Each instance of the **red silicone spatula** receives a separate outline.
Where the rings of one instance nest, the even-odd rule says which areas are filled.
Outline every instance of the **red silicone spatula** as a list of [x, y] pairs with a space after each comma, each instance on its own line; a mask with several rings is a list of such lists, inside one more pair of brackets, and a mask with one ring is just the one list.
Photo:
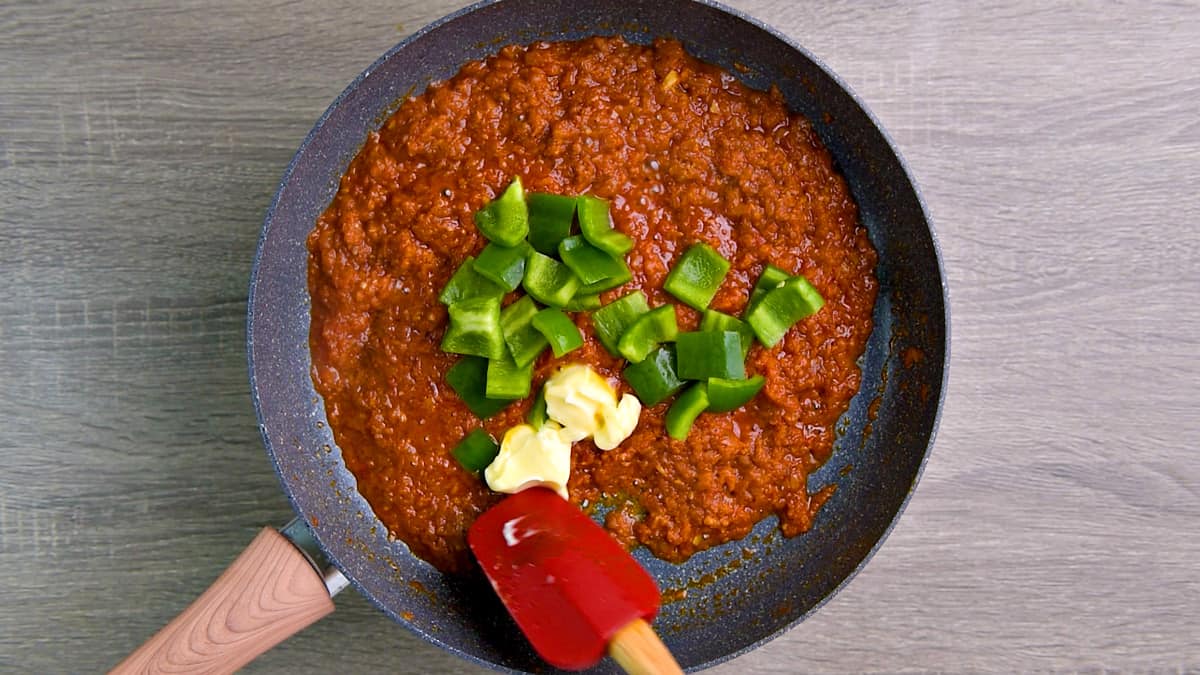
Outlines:
[[509, 497], [483, 514], [471, 527], [468, 534], [469, 545], [506, 607], [540, 656], [555, 667], [576, 670], [593, 665], [608, 652], [628, 673], [679, 673], [683, 672], [649, 625], [659, 608], [659, 592], [651, 576], [604, 530], [573, 505], [546, 488], [530, 488]]

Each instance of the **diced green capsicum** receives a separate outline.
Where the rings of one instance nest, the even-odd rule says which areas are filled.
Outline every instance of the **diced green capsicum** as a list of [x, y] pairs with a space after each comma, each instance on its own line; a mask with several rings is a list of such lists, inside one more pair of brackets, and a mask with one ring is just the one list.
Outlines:
[[592, 245], [583, 237], [577, 235], [563, 239], [559, 244], [558, 251], [561, 259], [580, 279], [585, 289], [590, 285], [610, 280], [623, 278], [627, 281], [631, 277], [631, 273], [624, 261]]
[[741, 407], [751, 400], [762, 388], [766, 379], [760, 374], [746, 379], [709, 378], [707, 382], [708, 411], [715, 412], [728, 412]]
[[738, 333], [741, 343], [743, 359], [745, 358], [755, 339], [754, 331], [743, 321], [727, 314], [707, 308], [703, 313], [699, 327], [700, 331], [732, 331]]
[[773, 347], [780, 341], [791, 327], [802, 319], [815, 313], [825, 304], [819, 292], [801, 274], [790, 278], [781, 285], [767, 292], [753, 309], [747, 314], [747, 320], [760, 342], [767, 347]]
[[475, 225], [487, 239], [505, 246], [515, 246], [527, 237], [529, 232], [528, 211], [520, 178], [518, 175], [499, 197], [474, 214]]
[[626, 266], [623, 272], [615, 276], [603, 279], [599, 281], [579, 287], [578, 293], [582, 295], [593, 294], [597, 294], [603, 291], [618, 287], [628, 282], [632, 279], [632, 273]]
[[491, 359], [506, 357], [507, 352], [500, 326], [500, 298], [495, 297], [473, 298], [459, 301], [448, 307], [450, 322], [441, 344], [441, 349], [447, 352], [480, 356]]
[[618, 347], [621, 335], [642, 315], [650, 311], [644, 292], [639, 290], [626, 295], [602, 307], [591, 314], [596, 336], [607, 350], [615, 356], [621, 356]]
[[691, 246], [681, 257], [667, 275], [663, 288], [683, 302], [699, 311], [703, 311], [709, 304], [719, 288], [730, 268], [730, 263], [715, 250], [706, 244], [700, 243]]
[[556, 358], [560, 357], [582, 346], [583, 342], [582, 335], [575, 323], [565, 314], [557, 308], [550, 307], [537, 312], [532, 318], [532, 325], [549, 343]]
[[535, 430], [539, 430], [545, 425], [548, 420], [548, 409], [545, 397], [545, 388], [541, 387], [535, 397], [527, 416], [527, 421]]
[[450, 305], [462, 300], [479, 297], [502, 297], [505, 293], [505, 289], [476, 272], [474, 268], [475, 257], [469, 256], [460, 266], [444, 287], [439, 296], [439, 300], [446, 305]]
[[552, 256], [557, 254], [559, 243], [570, 235], [576, 208], [576, 198], [560, 195], [540, 193], [529, 193], [527, 197], [529, 216], [529, 232], [528, 239], [533, 248], [543, 254]]
[[630, 237], [614, 229], [609, 212], [609, 203], [605, 200], [589, 195], [582, 195], [577, 198], [577, 212], [582, 234], [591, 244], [613, 256], [622, 256], [632, 250], [634, 243]]
[[663, 305], [641, 315], [622, 334], [618, 342], [618, 352], [632, 363], [640, 362], [662, 343], [672, 341], [676, 338], [678, 331], [675, 308], [673, 305]]
[[547, 339], [533, 325], [533, 320], [539, 309], [531, 298], [526, 295], [501, 310], [500, 320], [502, 334], [510, 354], [516, 365], [523, 366], [533, 362], [548, 345]]
[[488, 244], [481, 252], [473, 264], [475, 271], [480, 275], [509, 291], [515, 290], [520, 284], [525, 272], [528, 244], [521, 242], [514, 246], [503, 246], [494, 242]]
[[674, 348], [669, 345], [657, 349], [640, 362], [629, 364], [621, 374], [645, 406], [652, 406], [664, 400], [681, 389], [685, 383], [679, 379], [676, 370], [676, 357]]
[[543, 304], [562, 308], [573, 298], [580, 285], [578, 277], [565, 265], [554, 259], [535, 251], [529, 251], [523, 286], [527, 293]]
[[693, 380], [706, 380], [711, 377], [735, 379], [743, 379], [745, 375], [740, 339], [737, 333], [732, 331], [698, 331], [679, 333], [676, 340], [677, 349], [678, 373], [681, 378]]
[[758, 303], [767, 292], [776, 288], [787, 280], [791, 275], [781, 268], [768, 264], [764, 268], [751, 293], [746, 307], [742, 317], [748, 316], [750, 312]]
[[503, 358], [489, 359], [487, 367], [485, 395], [489, 398], [496, 399], [521, 399], [529, 395], [531, 389], [532, 373], [533, 366], [532, 362], [520, 366], [506, 354]]
[[580, 290], [576, 294], [563, 308], [567, 311], [577, 312], [584, 311], [590, 311], [598, 309], [603, 305], [599, 293], [586, 294]]
[[512, 402], [508, 400], [488, 399], [486, 395], [486, 376], [488, 361], [482, 358], [468, 356], [459, 360], [446, 372], [446, 381], [467, 406], [473, 414], [482, 419], [490, 418], [508, 406]]
[[669, 408], [665, 417], [665, 425], [669, 436], [677, 440], [684, 440], [690, 431], [696, 418], [708, 408], [707, 383], [701, 382], [693, 385], [681, 393]]
[[466, 435], [451, 451], [452, 456], [467, 470], [476, 473], [483, 471], [494, 459], [499, 451], [499, 446], [489, 434], [481, 429], [475, 429]]

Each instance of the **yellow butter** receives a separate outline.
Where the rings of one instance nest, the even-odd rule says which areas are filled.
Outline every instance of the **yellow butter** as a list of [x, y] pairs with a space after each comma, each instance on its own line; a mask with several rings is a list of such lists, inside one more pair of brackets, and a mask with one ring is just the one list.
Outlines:
[[562, 425], [563, 434], [575, 441], [592, 437], [599, 449], [608, 450], [616, 447], [630, 435], [636, 426], [640, 415], [641, 405], [637, 398], [627, 393], [619, 404], [616, 392], [606, 380], [590, 367], [582, 364], [573, 364], [557, 372], [547, 380], [544, 390], [548, 417]]
[[593, 434], [594, 443], [600, 450], [610, 450], [616, 447], [631, 435], [638, 423], [642, 406], [639, 399], [630, 394], [625, 394], [622, 398], [619, 405], [611, 409], [606, 409], [603, 413], [603, 422]]
[[511, 494], [531, 486], [540, 485], [554, 490], [564, 498], [568, 498], [567, 487], [570, 470], [570, 457], [571, 443], [556, 425], [548, 424], [536, 431], [529, 424], [520, 424], [505, 432], [498, 455], [484, 471], [486, 481], [492, 490]]
[[530, 486], [541, 485], [553, 489], [564, 498], [568, 497], [567, 486], [570, 470], [571, 443], [591, 437], [600, 450], [611, 450], [630, 436], [638, 423], [642, 406], [635, 396], [626, 393], [618, 403], [616, 392], [603, 377], [586, 365], [573, 364], [550, 376], [544, 387], [548, 421], [538, 430], [527, 424], [518, 425], [505, 432], [498, 455], [484, 471], [485, 481], [493, 491], [513, 494]]
[[547, 407], [547, 416], [562, 425], [566, 433], [574, 440], [581, 440], [590, 436], [603, 424], [602, 416], [604, 409], [616, 407], [617, 403], [615, 392], [605, 379], [587, 365], [575, 364], [566, 367], [551, 376], [545, 384], [544, 391]]

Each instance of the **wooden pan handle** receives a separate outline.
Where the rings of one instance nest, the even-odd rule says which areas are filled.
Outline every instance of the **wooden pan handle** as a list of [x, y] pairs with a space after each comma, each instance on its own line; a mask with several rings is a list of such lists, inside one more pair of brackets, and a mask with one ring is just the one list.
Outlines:
[[649, 624], [644, 619], [636, 619], [619, 630], [609, 643], [609, 654], [629, 675], [682, 675], [682, 670], [669, 651]]
[[299, 550], [277, 531], [266, 527], [208, 589], [178, 616], [114, 668], [113, 674], [180, 672], [195, 673], [231, 673], [280, 642], [333, 611], [334, 605], [321, 577]]

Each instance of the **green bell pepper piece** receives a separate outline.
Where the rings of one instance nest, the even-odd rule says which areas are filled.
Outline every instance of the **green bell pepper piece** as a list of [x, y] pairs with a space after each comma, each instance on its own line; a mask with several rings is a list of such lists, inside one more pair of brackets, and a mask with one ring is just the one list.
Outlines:
[[626, 295], [602, 307], [591, 314], [596, 336], [607, 350], [615, 356], [621, 356], [618, 346], [621, 335], [642, 315], [650, 311], [645, 294], [639, 290]]
[[690, 431], [696, 418], [707, 409], [709, 403], [707, 393], [707, 385], [703, 382], [699, 382], [684, 390], [671, 405], [665, 417], [665, 424], [669, 437], [678, 440], [684, 440]]
[[475, 257], [468, 256], [447, 283], [439, 295], [439, 300], [446, 305], [450, 305], [462, 300], [478, 297], [502, 297], [505, 293], [505, 289], [476, 272], [474, 268]]
[[540, 193], [531, 193], [527, 195], [529, 216], [529, 231], [528, 240], [535, 250], [545, 255], [552, 256], [557, 254], [559, 243], [570, 235], [576, 208], [576, 198], [560, 195]]
[[533, 319], [539, 310], [532, 299], [526, 295], [501, 310], [500, 321], [502, 334], [510, 354], [516, 365], [523, 366], [533, 362], [548, 345], [546, 338], [533, 325]]
[[528, 244], [521, 242], [515, 246], [503, 246], [493, 242], [488, 244], [481, 252], [473, 264], [475, 271], [480, 275], [509, 291], [515, 290], [520, 284], [525, 272], [527, 254], [529, 249]]
[[508, 400], [487, 399], [486, 394], [486, 374], [488, 363], [486, 359], [469, 356], [461, 359], [446, 372], [446, 381], [472, 412], [481, 419], [490, 418], [508, 406], [512, 402]]
[[591, 284], [624, 277], [631, 278], [631, 273], [625, 262], [590, 244], [584, 237], [577, 235], [563, 239], [558, 248], [560, 258], [580, 279], [586, 289]]
[[745, 375], [740, 339], [737, 333], [732, 331], [698, 331], [679, 333], [676, 340], [679, 377], [684, 379], [704, 381], [711, 377], [734, 379], [743, 379]]
[[545, 397], [545, 390], [542, 386], [535, 397], [527, 416], [527, 421], [535, 430], [539, 430], [545, 425], [548, 420], [548, 409]]
[[763, 270], [750, 295], [743, 317], [748, 316], [750, 312], [766, 294], [767, 292], [776, 288], [790, 278], [790, 274], [782, 269], [768, 263]]
[[683, 302], [699, 311], [703, 311], [709, 304], [719, 288], [731, 266], [716, 250], [704, 243], [697, 243], [688, 248], [668, 274], [663, 288]]
[[494, 459], [499, 451], [499, 446], [489, 434], [481, 429], [475, 429], [466, 435], [451, 451], [452, 456], [467, 470], [476, 473], [483, 471]]
[[603, 305], [599, 293], [584, 293], [581, 288], [576, 294], [563, 308], [567, 311], [577, 312], [584, 311], [590, 311], [598, 309]]
[[622, 375], [645, 406], [655, 405], [683, 388], [685, 383], [679, 379], [676, 370], [676, 357], [674, 348], [669, 345], [656, 349], [640, 362], [629, 364], [623, 371]]
[[768, 347], [774, 347], [784, 336], [790, 328], [802, 319], [815, 313], [824, 305], [824, 300], [818, 291], [801, 274], [790, 278], [778, 287], [767, 292], [748, 314], [746, 319], [761, 343]]
[[447, 352], [481, 356], [487, 358], [498, 358], [508, 356], [500, 326], [500, 298], [496, 297], [464, 299], [448, 307], [450, 323], [441, 343], [441, 349]]
[[577, 212], [582, 234], [591, 244], [615, 257], [623, 256], [633, 249], [634, 243], [630, 237], [614, 229], [609, 212], [609, 203], [605, 200], [589, 195], [582, 195], [577, 198]]
[[761, 375], [756, 375], [747, 379], [709, 378], [707, 382], [708, 410], [712, 412], [728, 412], [739, 408], [747, 403], [757, 395], [764, 385], [766, 379]]
[[532, 325], [548, 342], [553, 351], [555, 357], [559, 358], [583, 345], [583, 337], [575, 323], [559, 309], [551, 307], [537, 312], [532, 318]]
[[562, 308], [573, 298], [580, 285], [579, 279], [567, 266], [552, 258], [531, 250], [528, 257], [523, 285], [527, 293], [543, 304]]
[[589, 294], [597, 294], [603, 291], [618, 287], [628, 282], [632, 279], [632, 272], [622, 263], [624, 270], [616, 276], [611, 277], [580, 287], [577, 292], [584, 295]]
[[505, 246], [515, 246], [527, 237], [529, 232], [528, 211], [520, 178], [518, 175], [500, 196], [475, 213], [474, 218], [476, 226], [487, 239]]
[[706, 309], [703, 313], [699, 327], [700, 331], [732, 331], [738, 333], [741, 343], [743, 359], [745, 358], [755, 339], [754, 331], [743, 321], [730, 315], [711, 309]]
[[518, 365], [507, 354], [502, 358], [488, 360], [487, 368], [485, 394], [488, 398], [497, 399], [520, 399], [530, 395], [533, 365], [532, 361], [524, 365]]
[[635, 363], [640, 362], [662, 343], [675, 340], [678, 330], [674, 305], [663, 305], [639, 316], [622, 334], [618, 342], [618, 351], [629, 361]]

